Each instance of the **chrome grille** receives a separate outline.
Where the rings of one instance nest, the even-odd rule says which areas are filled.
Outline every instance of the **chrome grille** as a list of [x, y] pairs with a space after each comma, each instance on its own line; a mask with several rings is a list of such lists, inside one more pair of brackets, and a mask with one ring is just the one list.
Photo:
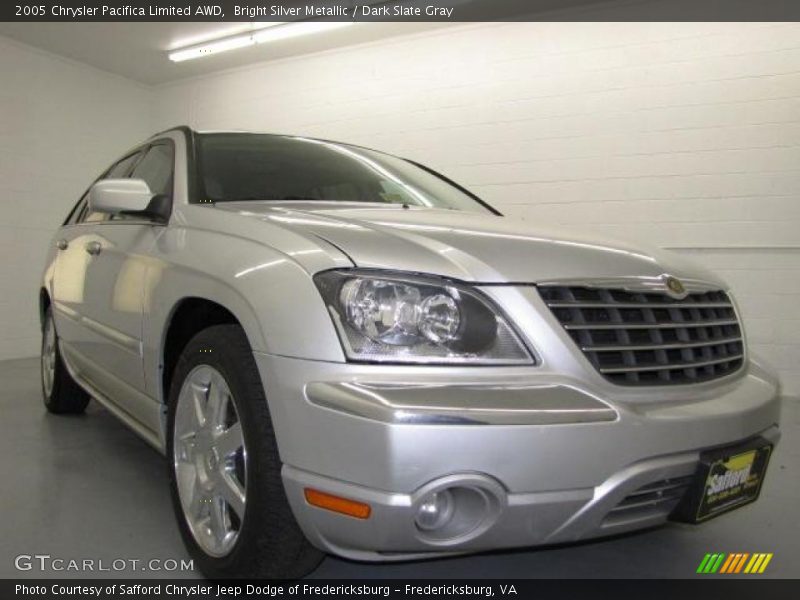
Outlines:
[[610, 381], [623, 385], [661, 385], [694, 383], [711, 380], [733, 373], [743, 365], [744, 349], [741, 329], [732, 303], [725, 291], [708, 291], [691, 293], [679, 301], [661, 292], [635, 292], [622, 289], [573, 286], [546, 285], [538, 287], [541, 297], [596, 369]]

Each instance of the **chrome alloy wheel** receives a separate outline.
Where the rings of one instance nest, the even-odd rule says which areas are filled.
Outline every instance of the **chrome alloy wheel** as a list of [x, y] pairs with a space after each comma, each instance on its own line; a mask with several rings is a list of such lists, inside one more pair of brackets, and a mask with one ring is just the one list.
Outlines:
[[41, 373], [44, 391], [45, 396], [50, 397], [52, 393], [55, 378], [56, 358], [56, 340], [55, 329], [52, 316], [48, 316], [44, 325], [43, 338], [41, 354]]
[[173, 457], [178, 493], [185, 518], [195, 540], [206, 553], [215, 557], [225, 556], [231, 551], [238, 538], [245, 515], [247, 454], [241, 425], [232, 394], [223, 376], [210, 365], [198, 365], [188, 375], [184, 381], [178, 397], [174, 421], [173, 442]]

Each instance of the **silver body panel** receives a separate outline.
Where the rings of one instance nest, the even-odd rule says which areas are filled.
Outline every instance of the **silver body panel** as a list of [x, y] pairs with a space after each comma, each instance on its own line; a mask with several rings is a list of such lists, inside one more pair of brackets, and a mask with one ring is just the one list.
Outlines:
[[[164, 450], [164, 391], [161, 387], [165, 336], [176, 307], [186, 298], [204, 298], [228, 308], [245, 330], [262, 377], [284, 467], [284, 484], [294, 512], [307, 537], [320, 548], [352, 558], [380, 560], [567, 541], [652, 525], [667, 519], [660, 513], [611, 525], [604, 520], [620, 499], [642, 485], [693, 473], [700, 451], [760, 435], [778, 440], [779, 384], [766, 368], [747, 357], [743, 369], [719, 380], [689, 385], [626, 387], [612, 384], [595, 370], [540, 298], [535, 284], [572, 281], [640, 290], [662, 289], [665, 273], [683, 279], [690, 289], [728, 289], [717, 276], [671, 253], [536, 231], [517, 221], [480, 212], [300, 202], [190, 204], [186, 137], [178, 131], [157, 136], [172, 139], [176, 150], [173, 212], [166, 225], [126, 220], [64, 226], [53, 237], [42, 285], [52, 300], [62, 354], [76, 380], [153, 445]], [[535, 366], [485, 366], [383, 365], [348, 363], [327, 309], [311, 277], [322, 270], [355, 266], [435, 275], [474, 283], [503, 310], [538, 360]], [[428, 540], [413, 527], [413, 515], [421, 494], [442, 483], [478, 482], [492, 499], [490, 525], [461, 540]], [[308, 505], [302, 495], [307, 485], [372, 504], [371, 519], [359, 521]], [[87, 252], [91, 241], [100, 243], [100, 253]]]

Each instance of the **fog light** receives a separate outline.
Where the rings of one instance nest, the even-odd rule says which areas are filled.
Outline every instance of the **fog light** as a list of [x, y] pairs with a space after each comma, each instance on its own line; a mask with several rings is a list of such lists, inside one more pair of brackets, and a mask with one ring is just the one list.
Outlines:
[[430, 494], [423, 499], [418, 508], [415, 522], [418, 528], [425, 531], [431, 531], [439, 529], [445, 526], [450, 520], [452, 516], [454, 507], [453, 495], [449, 490], [445, 489]]

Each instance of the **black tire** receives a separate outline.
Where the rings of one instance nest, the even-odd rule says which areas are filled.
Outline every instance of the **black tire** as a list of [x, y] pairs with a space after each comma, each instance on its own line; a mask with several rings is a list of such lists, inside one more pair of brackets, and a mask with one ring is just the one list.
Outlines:
[[[324, 555], [308, 542], [292, 514], [281, 479], [281, 463], [262, 382], [246, 335], [239, 325], [216, 325], [201, 331], [185, 347], [175, 368], [169, 393], [167, 445], [168, 468], [172, 501], [182, 538], [197, 568], [209, 579], [249, 578], [294, 579], [304, 576], [317, 567]], [[184, 380], [198, 365], [209, 365], [220, 373], [229, 387], [240, 422], [247, 451], [246, 490], [246, 506], [236, 542], [227, 555], [218, 558], [207, 554], [195, 539], [185, 517], [177, 486], [173, 450], [177, 402]]]
[[[69, 373], [63, 361], [58, 344], [58, 339], [52, 313], [52, 307], [48, 307], [45, 314], [45, 318], [42, 330], [41, 361], [40, 361], [42, 393], [45, 407], [50, 412], [56, 414], [80, 414], [84, 412], [91, 398], [86, 391], [77, 384]], [[48, 386], [46, 380], [46, 352], [54, 363], [51, 371], [52, 385]], [[47, 335], [51, 333], [52, 339]], [[53, 328], [51, 332], [48, 328]]]

